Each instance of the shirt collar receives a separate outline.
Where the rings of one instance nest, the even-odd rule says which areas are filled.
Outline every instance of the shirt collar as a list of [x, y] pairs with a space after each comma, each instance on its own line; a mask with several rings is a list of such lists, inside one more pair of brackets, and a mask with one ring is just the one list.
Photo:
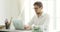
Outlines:
[[[39, 18], [43, 17], [44, 13], [42, 13], [40, 17], [39, 15]], [[37, 14], [36, 17], [38, 18]]]

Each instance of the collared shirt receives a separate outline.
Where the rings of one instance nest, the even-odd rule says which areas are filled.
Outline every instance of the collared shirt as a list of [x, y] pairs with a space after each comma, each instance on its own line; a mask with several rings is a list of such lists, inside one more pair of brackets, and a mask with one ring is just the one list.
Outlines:
[[49, 18], [48, 14], [46, 14], [42, 13], [42, 15], [38, 17], [36, 16], [35, 15], [29, 23], [29, 25], [34, 25], [32, 24], [36, 25], [39, 25], [42, 31], [43, 30], [45, 32], [49, 31], [48, 30], [49, 22]]

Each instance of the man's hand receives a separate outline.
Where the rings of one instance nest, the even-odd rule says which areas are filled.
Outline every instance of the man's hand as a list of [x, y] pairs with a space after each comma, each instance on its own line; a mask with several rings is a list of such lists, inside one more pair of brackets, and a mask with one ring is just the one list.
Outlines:
[[27, 25], [26, 26], [25, 24], [24, 29], [29, 30], [31, 29], [31, 26]]

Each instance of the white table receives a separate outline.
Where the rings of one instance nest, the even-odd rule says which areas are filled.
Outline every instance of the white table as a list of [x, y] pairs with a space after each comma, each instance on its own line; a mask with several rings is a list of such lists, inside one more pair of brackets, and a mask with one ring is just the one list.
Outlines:
[[6, 29], [8, 30], [0, 30], [0, 31], [4, 31], [13, 32], [32, 32], [32, 30], [10, 30]]

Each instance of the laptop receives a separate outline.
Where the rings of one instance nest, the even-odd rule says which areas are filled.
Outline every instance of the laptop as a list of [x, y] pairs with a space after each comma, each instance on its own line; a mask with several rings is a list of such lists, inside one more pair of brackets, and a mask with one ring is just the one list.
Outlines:
[[22, 21], [18, 19], [13, 19], [13, 24], [16, 30], [23, 30], [24, 28], [24, 26], [23, 21]]

